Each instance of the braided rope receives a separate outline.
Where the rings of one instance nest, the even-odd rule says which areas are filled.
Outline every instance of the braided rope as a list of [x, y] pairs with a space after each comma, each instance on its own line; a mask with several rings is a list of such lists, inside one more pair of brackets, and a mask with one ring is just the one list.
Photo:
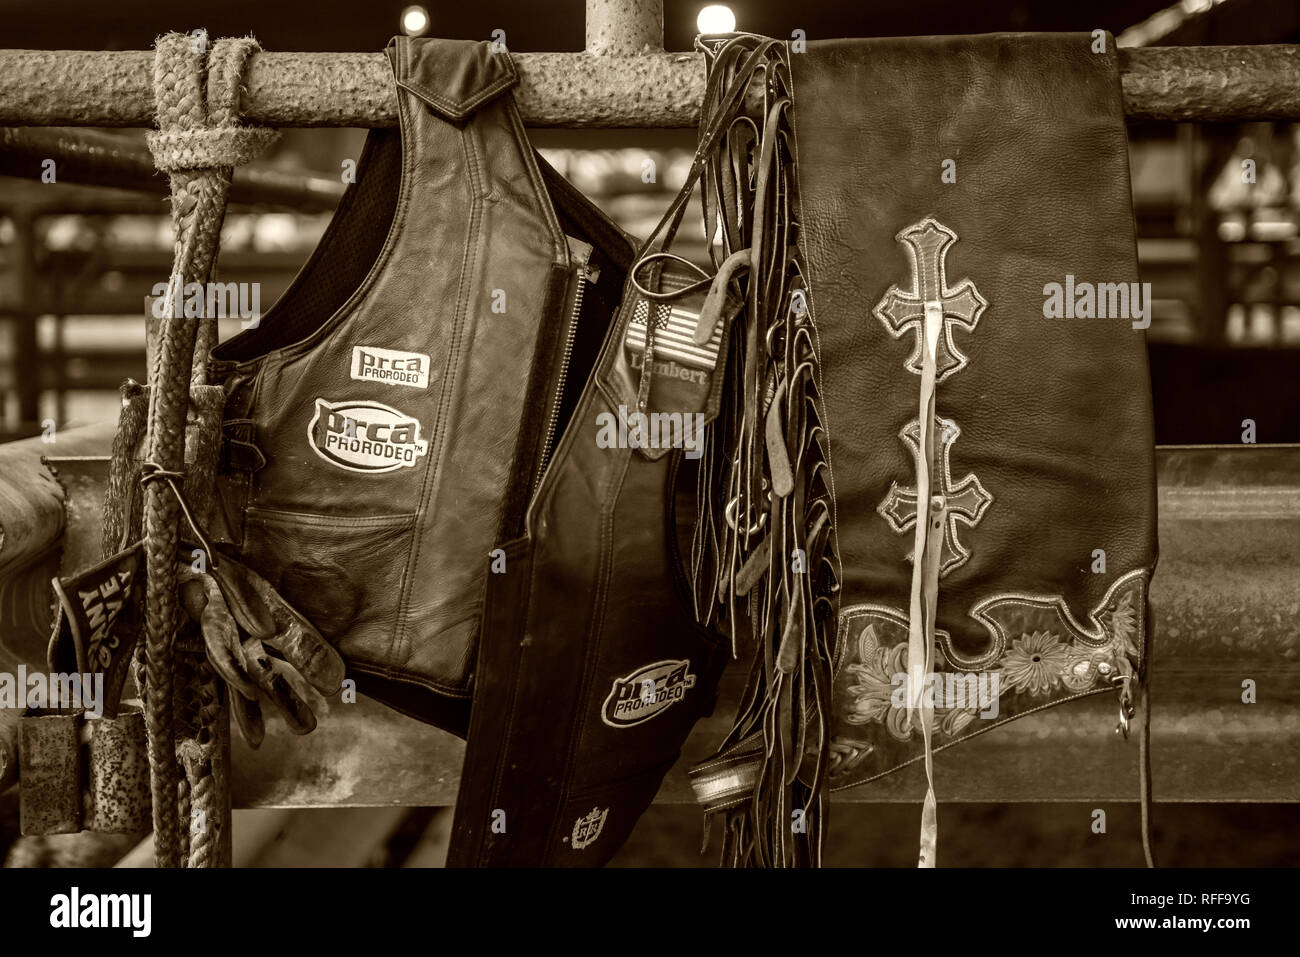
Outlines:
[[182, 825], [179, 832], [181, 866], [188, 866], [191, 850], [190, 840], [193, 817], [192, 806], [192, 786], [188, 767], [183, 749], [188, 740], [183, 738], [177, 747], [177, 758], [186, 772], [179, 777], [177, 786], [178, 804], [178, 816]]
[[[154, 78], [158, 132], [148, 136], [157, 166], [170, 172], [173, 223], [177, 238], [171, 291], [178, 296], [187, 282], [207, 282], [214, 268], [233, 164], [250, 159], [256, 146], [265, 147], [274, 134], [238, 132], [240, 80], [246, 60], [259, 48], [251, 38], [217, 41], [208, 57], [205, 45], [185, 34], [167, 34], [156, 42]], [[147, 605], [144, 657], [146, 716], [157, 862], [160, 867], [180, 867], [184, 849], [179, 816], [181, 779], [177, 762], [173, 641], [178, 617], [175, 564], [181, 509], [165, 483], [151, 482], [145, 488], [144, 524], [146, 537]], [[164, 317], [151, 390], [146, 458], [167, 472], [185, 469], [185, 438], [191, 383], [204, 384], [207, 355], [216, 338], [215, 320], [199, 321], [171, 315]], [[210, 477], [198, 482], [210, 488]]]
[[[209, 662], [200, 642], [193, 650], [181, 656], [192, 713], [189, 739], [181, 742], [181, 747], [194, 746], [196, 759], [184, 764], [192, 803], [184, 820], [188, 822], [188, 866], [192, 868], [217, 866], [221, 863], [229, 827], [229, 799], [223, 784], [229, 780], [228, 736], [221, 733], [223, 722], [228, 729], [228, 704], [224, 687]], [[196, 385], [191, 387], [190, 425], [186, 434], [186, 461], [190, 464], [184, 490], [201, 525], [209, 526], [215, 504], [214, 489], [220, 449], [219, 434], [224, 405], [224, 391], [220, 386]], [[196, 810], [199, 829], [194, 829]]]
[[226, 796], [218, 785], [217, 765], [224, 759], [217, 730], [220, 721], [227, 716], [222, 686], [203, 653], [185, 655], [186, 687], [191, 692], [192, 714], [192, 735], [178, 742], [177, 753], [185, 770], [184, 778], [190, 801], [186, 819], [188, 840], [187, 865], [192, 868], [211, 867], [217, 865], [225, 826]]

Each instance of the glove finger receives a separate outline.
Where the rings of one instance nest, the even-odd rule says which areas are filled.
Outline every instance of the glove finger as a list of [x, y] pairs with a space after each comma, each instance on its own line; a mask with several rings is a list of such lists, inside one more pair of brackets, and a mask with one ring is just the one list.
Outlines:
[[265, 726], [261, 711], [260, 705], [256, 699], [250, 700], [240, 695], [231, 695], [231, 710], [235, 718], [236, 724], [242, 737], [252, 749], [258, 749], [265, 737]]
[[267, 640], [278, 630], [265, 599], [263, 586], [268, 590], [270, 586], [250, 569], [231, 558], [223, 556], [209, 566], [209, 574], [218, 584], [227, 605], [236, 621], [245, 633], [259, 640]]
[[217, 583], [209, 576], [199, 576], [182, 585], [182, 594], [188, 610], [197, 602], [193, 595], [197, 591], [203, 604], [198, 618], [209, 662], [222, 678], [244, 698], [256, 699], [257, 688], [245, 672], [246, 665], [237, 625], [226, 604]]
[[266, 642], [274, 649], [318, 691], [324, 695], [332, 695], [338, 691], [345, 674], [345, 665], [341, 656], [308, 621], [275, 595], [276, 601], [269, 606], [282, 630]]
[[250, 673], [260, 688], [281, 713], [291, 732], [295, 734], [306, 734], [316, 727], [316, 718], [311, 709], [292, 687], [282, 674], [277, 672], [271, 659], [257, 639], [249, 639], [244, 644], [245, 658], [250, 667]]
[[[346, 671], [343, 659], [310, 622], [289, 605], [269, 583], [253, 570], [231, 558], [223, 557], [218, 568], [213, 568], [213, 574], [223, 586], [223, 591], [234, 615], [248, 634], [268, 644], [280, 654], [322, 694], [329, 695], [338, 691]], [[237, 596], [238, 606], [230, 601], [232, 593]]]

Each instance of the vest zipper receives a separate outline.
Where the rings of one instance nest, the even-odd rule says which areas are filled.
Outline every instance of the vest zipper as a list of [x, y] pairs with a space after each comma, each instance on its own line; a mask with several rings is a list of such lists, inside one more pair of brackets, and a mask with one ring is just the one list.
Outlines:
[[567, 380], [572, 351], [576, 336], [587, 284], [597, 280], [600, 271], [589, 264], [593, 246], [570, 236], [566, 236], [575, 274], [574, 291], [566, 321], [563, 347], [560, 359], [560, 366], [551, 401], [544, 441], [531, 491], [535, 492], [541, 481], [553, 450], [562, 400]]

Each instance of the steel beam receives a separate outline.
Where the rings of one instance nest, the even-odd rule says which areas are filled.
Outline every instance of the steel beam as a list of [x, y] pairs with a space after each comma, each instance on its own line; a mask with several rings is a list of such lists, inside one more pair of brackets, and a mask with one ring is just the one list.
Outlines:
[[[606, 38], [598, 19], [588, 39], [600, 53], [524, 53], [515, 55], [522, 81], [516, 95], [526, 124], [536, 127], [687, 127], [695, 125], [704, 89], [704, 65], [699, 54], [650, 52], [639, 55], [604, 55], [620, 48], [614, 30]], [[1143, 48], [1118, 51], [1126, 113], [1133, 119], [1188, 121], [1300, 120], [1300, 45], [1253, 46]], [[152, 51], [48, 51], [0, 50], [0, 125], [149, 127], [153, 125]], [[251, 58], [240, 108], [249, 123], [285, 127], [383, 127], [396, 125], [396, 99], [386, 56], [375, 53], [263, 53]], [[643, 27], [628, 32], [629, 44], [649, 45], [652, 33]]]

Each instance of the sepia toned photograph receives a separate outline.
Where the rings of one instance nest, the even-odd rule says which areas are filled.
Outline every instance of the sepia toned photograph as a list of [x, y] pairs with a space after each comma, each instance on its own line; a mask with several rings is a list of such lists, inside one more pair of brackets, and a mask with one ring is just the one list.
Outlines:
[[[718, 909], [752, 911], [761, 897], [731, 869], [825, 870], [786, 889], [820, 897], [846, 870], [872, 894], [904, 899], [887, 932], [904, 942], [934, 897], [994, 912], [1021, 894], [1092, 900], [1080, 934], [1173, 930], [1232, 935], [1265, 925], [1258, 882], [1300, 863], [1300, 2], [1289, 0], [920, 1], [483, 0], [479, 3], [9, 0], [0, 10], [0, 859], [23, 921], [46, 931], [104, 930], [99, 940], [170, 939], [197, 886], [218, 909], [261, 886], [287, 897], [371, 893], [374, 905], [473, 886], [432, 871], [491, 868], [502, 895], [639, 898], [637, 870], [691, 869]], [[614, 880], [551, 885], [536, 870], [605, 868]], [[414, 929], [422, 909], [412, 903], [390, 918]], [[1061, 930], [1046, 911], [1023, 928]]]

